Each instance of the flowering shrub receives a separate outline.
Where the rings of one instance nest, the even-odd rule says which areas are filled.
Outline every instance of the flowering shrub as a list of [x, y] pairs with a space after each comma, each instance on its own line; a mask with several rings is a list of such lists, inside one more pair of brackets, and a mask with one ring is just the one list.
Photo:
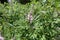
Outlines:
[[[9, 3], [0, 4], [0, 32], [1, 32], [3, 37], [4, 37], [5, 40], [9, 40], [13, 39], [18, 40], [55, 40], [55, 35], [56, 37], [59, 33], [60, 35], [60, 28], [59, 30], [60, 24], [60, 14], [59, 16], [60, 12], [59, 13], [60, 8], [59, 10], [60, 6], [59, 5], [60, 3], [57, 1], [51, 0], [53, 1], [47, 0], [49, 1], [36, 1], [38, 2], [33, 1], [24, 5], [23, 5], [19, 3], [15, 2], [11, 5], [7, 4]], [[29, 20], [31, 19], [27, 20], [28, 18], [28, 13], [29, 15], [31, 10], [32, 11], [31, 14], [32, 12], [31, 16], [32, 14], [33, 20], [30, 21], [32, 21], [30, 24]], [[34, 8], [30, 7], [33, 6], [31, 4], [35, 5], [32, 7]]]

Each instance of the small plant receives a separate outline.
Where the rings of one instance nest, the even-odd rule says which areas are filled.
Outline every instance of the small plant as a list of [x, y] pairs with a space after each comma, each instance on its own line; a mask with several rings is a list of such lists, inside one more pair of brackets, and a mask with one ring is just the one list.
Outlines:
[[[55, 35], [56, 37], [59, 33], [60, 35], [60, 30], [56, 28], [60, 28], [60, 16], [58, 15], [59, 13], [59, 6], [58, 8], [59, 4], [59, 3], [56, 2], [58, 1], [52, 0], [53, 1], [47, 0], [49, 1], [45, 0], [45, 2], [38, 0], [40, 1], [34, 1], [36, 0], [32, 1], [29, 3], [23, 5], [23, 4], [16, 2], [14, 2], [12, 6], [7, 3], [3, 4], [0, 4], [0, 30], [2, 34], [2, 36], [3, 36], [5, 40], [9, 40], [13, 39], [18, 40], [55, 40]], [[31, 9], [31, 4], [34, 4], [34, 7], [32, 8]], [[28, 14], [27, 16], [26, 18], [26, 14]]]

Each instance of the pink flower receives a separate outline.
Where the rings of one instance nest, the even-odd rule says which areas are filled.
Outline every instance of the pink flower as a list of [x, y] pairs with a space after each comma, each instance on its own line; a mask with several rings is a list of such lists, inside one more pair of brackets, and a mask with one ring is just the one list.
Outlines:
[[4, 40], [5, 39], [1, 36], [0, 35], [0, 40]]
[[11, 0], [8, 0], [8, 2], [11, 2]]
[[28, 15], [28, 18], [27, 18], [29, 21], [31, 23], [33, 19], [32, 13], [31, 11]]

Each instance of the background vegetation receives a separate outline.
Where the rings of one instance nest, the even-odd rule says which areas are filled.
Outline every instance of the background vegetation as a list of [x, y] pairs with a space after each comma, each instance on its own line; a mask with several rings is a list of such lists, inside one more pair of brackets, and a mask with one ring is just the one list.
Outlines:
[[[58, 37], [60, 33], [60, 0], [37, 0], [39, 1], [35, 0], [29, 0], [32, 2], [24, 3], [23, 1], [24, 4], [21, 3], [22, 0], [20, 2], [20, 3], [16, 1], [12, 2], [12, 4], [7, 3], [1, 4], [0, 2], [0, 30], [1, 34], [4, 38], [6, 40], [11, 40], [12, 39], [17, 40], [60, 40], [59, 38], [57, 39], [57, 35]], [[33, 19], [31, 24], [30, 25], [29, 20], [26, 19], [29, 17], [27, 17], [29, 13], [32, 9], [32, 12], [31, 12], [34, 19]], [[32, 7], [33, 5], [33, 9]]]

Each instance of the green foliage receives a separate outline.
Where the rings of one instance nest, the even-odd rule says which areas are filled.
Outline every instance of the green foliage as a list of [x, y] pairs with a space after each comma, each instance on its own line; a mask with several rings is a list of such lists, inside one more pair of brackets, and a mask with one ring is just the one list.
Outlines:
[[[41, 1], [42, 0], [38, 1], [36, 3], [36, 1], [29, 3], [28, 3], [24, 5], [21, 4], [16, 2], [13, 3], [12, 6], [7, 3], [3, 4], [0, 4], [0, 32], [1, 30], [3, 37], [4, 35], [5, 40], [10, 40], [10, 39], [15, 37], [16, 40], [54, 40], [55, 36], [59, 34], [60, 34], [60, 30], [57, 29], [56, 31], [57, 26], [58, 27], [60, 27], [60, 14], [59, 16], [60, 13], [58, 7], [59, 9], [60, 5], [59, 7], [60, 3], [56, 3], [58, 2], [54, 0], [50, 0], [46, 1], [48, 0], [43, 1], [45, 0]], [[34, 11], [33, 14], [33, 19], [34, 17], [32, 24], [29, 24], [28, 19], [27, 21], [27, 16], [31, 8], [31, 4], [33, 4], [34, 5], [33, 10]]]

